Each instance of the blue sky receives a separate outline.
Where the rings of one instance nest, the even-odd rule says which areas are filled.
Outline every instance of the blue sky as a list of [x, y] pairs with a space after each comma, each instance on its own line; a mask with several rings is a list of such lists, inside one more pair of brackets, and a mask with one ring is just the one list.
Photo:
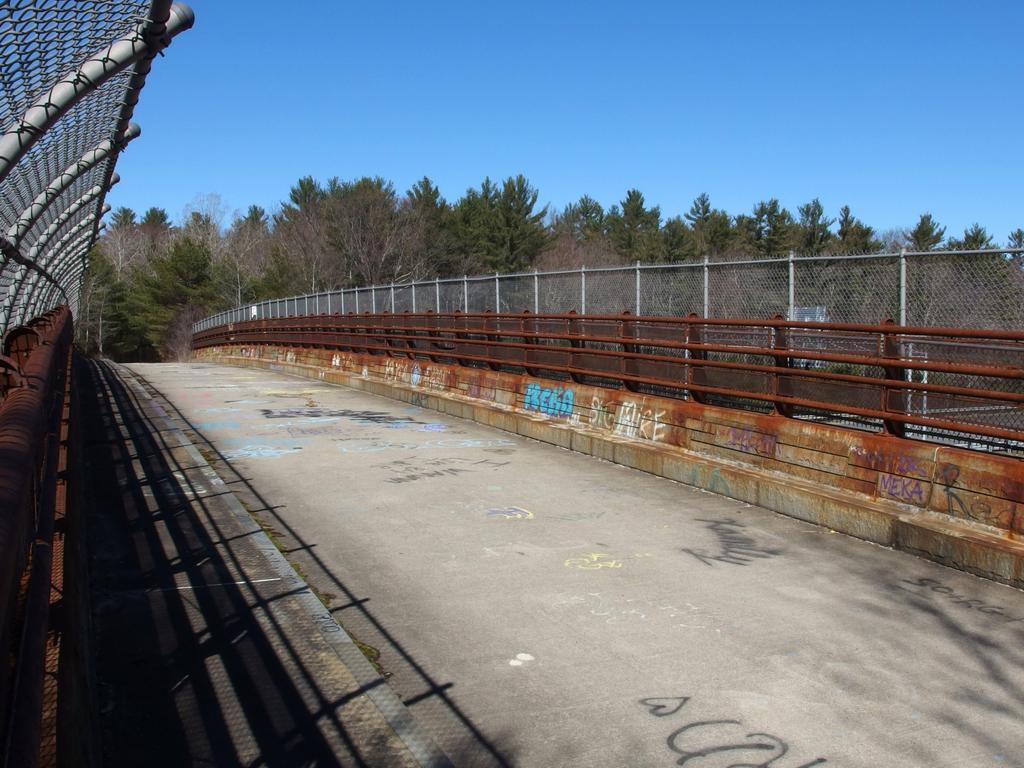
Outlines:
[[114, 207], [164, 207], [176, 221], [200, 195], [218, 194], [230, 215], [255, 203], [273, 211], [300, 176], [351, 178], [376, 174], [392, 180], [400, 191], [427, 174], [451, 201], [489, 175], [493, 180], [523, 172], [540, 191], [540, 200], [557, 208], [588, 193], [608, 207], [635, 186], [666, 215], [682, 214], [701, 191], [732, 214], [748, 212], [758, 200], [776, 197], [791, 210], [817, 196], [832, 216], [844, 203], [876, 230], [912, 225], [927, 210], [954, 235], [978, 221], [1002, 243], [1011, 229], [1024, 226], [1024, 55], [1020, 46], [1024, 2], [1000, 2], [562, 2], [466, 3], [195, 0], [196, 23], [155, 64], [134, 116], [144, 131], [118, 161], [122, 181], [107, 198]]

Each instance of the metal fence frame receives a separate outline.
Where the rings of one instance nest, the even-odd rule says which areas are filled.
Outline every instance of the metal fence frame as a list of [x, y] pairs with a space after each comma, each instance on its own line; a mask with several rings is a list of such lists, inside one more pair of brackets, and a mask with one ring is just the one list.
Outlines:
[[89, 253], [102, 228], [101, 219], [109, 210], [104, 197], [119, 178], [113, 170], [121, 152], [141, 131], [130, 119], [155, 57], [169, 45], [173, 37], [191, 27], [195, 17], [187, 5], [169, 0], [113, 0], [80, 10], [74, 4], [12, 0], [1, 5], [0, 38], [5, 42], [0, 53], [0, 335], [57, 306], [67, 304], [75, 313]]
[[[779, 315], [791, 320], [830, 319], [813, 315], [821, 306], [820, 288], [800, 275], [816, 265], [871, 269], [887, 278], [877, 293], [881, 316], [842, 318], [846, 322], [876, 323], [891, 319], [900, 325], [973, 325], [977, 327], [1024, 327], [1024, 249], [913, 252], [905, 251], [845, 256], [799, 256], [792, 252], [782, 259], [714, 260], [674, 264], [640, 264], [624, 266], [472, 276], [350, 288], [250, 303], [211, 316], [193, 324], [194, 333], [232, 322], [308, 315], [419, 312], [543, 312], [616, 313], [627, 311], [635, 315], [684, 316], [694, 312], [703, 317], [764, 318]], [[1020, 284], [1003, 286], [999, 275], [977, 275], [976, 284], [1001, 295], [993, 300], [991, 316], [1010, 308], [998, 321], [986, 318], [977, 323], [923, 322], [915, 303], [915, 289], [939, 273], [943, 262], [978, 257], [1004, 260], [1011, 272], [1020, 264]], [[683, 278], [690, 290], [664, 289], [690, 294], [688, 301], [652, 304], [652, 296], [659, 291], [658, 283], [672, 276]], [[744, 279], [747, 296], [731, 296], [722, 276], [731, 277], [733, 293]], [[615, 277], [620, 285], [615, 291], [600, 290], [600, 284]], [[758, 283], [772, 287], [775, 295], [757, 298]], [[931, 292], [950, 295], [956, 287], [939, 283]], [[843, 284], [844, 274], [834, 277], [830, 287]], [[955, 283], [955, 273], [943, 279]], [[765, 270], [773, 272], [769, 281]]]
[[1024, 450], [1024, 331], [901, 326], [891, 323], [868, 325], [806, 321], [685, 318], [590, 314], [474, 313], [410, 313], [307, 315], [294, 318], [243, 321], [198, 332], [192, 341], [195, 348], [234, 346], [253, 354], [254, 347], [312, 348], [502, 371], [526, 376], [570, 381], [729, 407], [875, 430], [902, 437], [919, 436], [960, 443], [980, 437], [998, 441], [998, 450]]

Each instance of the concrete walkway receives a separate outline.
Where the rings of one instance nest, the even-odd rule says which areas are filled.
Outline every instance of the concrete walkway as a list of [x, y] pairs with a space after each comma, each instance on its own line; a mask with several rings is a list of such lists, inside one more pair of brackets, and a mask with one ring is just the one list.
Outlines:
[[678, 484], [387, 399], [265, 371], [194, 364], [131, 366], [175, 405], [226, 481], [268, 527], [356, 640], [377, 649], [391, 686], [456, 765], [751, 767], [755, 768], [1024, 766], [1024, 593]]
[[451, 763], [416, 725], [410, 714], [206, 461], [200, 449], [183, 434], [164, 404], [123, 368], [102, 362], [81, 362], [78, 386], [93, 389], [96, 401], [85, 410], [84, 514], [90, 537], [90, 583], [103, 766], [443, 766]]

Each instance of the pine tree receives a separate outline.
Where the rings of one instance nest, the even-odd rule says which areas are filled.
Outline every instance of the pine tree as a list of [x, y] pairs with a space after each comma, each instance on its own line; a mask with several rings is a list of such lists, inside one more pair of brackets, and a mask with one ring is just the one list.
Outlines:
[[698, 254], [692, 230], [681, 217], [677, 216], [667, 219], [661, 230], [660, 237], [660, 248], [659, 261], [674, 263], [689, 261], [697, 258]]
[[985, 228], [976, 223], [965, 230], [962, 238], [950, 238], [947, 244], [950, 250], [982, 250], [991, 249], [995, 247], [992, 237], [988, 234]]
[[922, 252], [934, 250], [942, 242], [945, 232], [945, 228], [938, 225], [930, 213], [925, 213], [920, 216], [918, 224], [908, 233], [906, 244], [911, 251]]
[[874, 230], [852, 215], [850, 208], [848, 205], [841, 207], [838, 221], [836, 250], [840, 253], [847, 254], [863, 254], [877, 249], [878, 245], [874, 237]]
[[612, 245], [616, 252], [631, 261], [637, 260], [647, 262], [656, 260], [658, 255], [658, 239], [661, 217], [659, 207], [647, 208], [643, 194], [638, 189], [630, 189], [620, 207], [612, 207], [606, 218], [607, 228]]
[[802, 254], [813, 255], [819, 254], [826, 250], [833, 239], [833, 235], [830, 229], [835, 220], [825, 217], [823, 207], [819, 199], [815, 199], [797, 209], [800, 216], [797, 248]]
[[605, 223], [605, 212], [599, 202], [587, 195], [583, 195], [577, 202], [568, 204], [561, 213], [555, 215], [552, 224], [553, 231], [557, 234], [566, 234], [576, 242], [581, 243], [602, 237]]
[[529, 267], [552, 238], [543, 222], [547, 215], [547, 205], [538, 211], [534, 212], [539, 192], [529, 184], [526, 178], [521, 174], [505, 180], [497, 200], [495, 223], [497, 228], [494, 234], [498, 245], [488, 266], [498, 272], [519, 272]]
[[690, 223], [694, 248], [698, 257], [720, 254], [727, 249], [732, 238], [732, 230], [730, 218], [726, 212], [712, 207], [708, 193], [702, 193], [694, 199], [693, 203], [684, 218]]
[[736, 228], [740, 246], [745, 250], [753, 250], [757, 256], [764, 258], [777, 257], [785, 254], [794, 247], [796, 238], [796, 227], [792, 215], [782, 207], [777, 199], [773, 198], [767, 201], [762, 201], [755, 205], [751, 216], [736, 216]]

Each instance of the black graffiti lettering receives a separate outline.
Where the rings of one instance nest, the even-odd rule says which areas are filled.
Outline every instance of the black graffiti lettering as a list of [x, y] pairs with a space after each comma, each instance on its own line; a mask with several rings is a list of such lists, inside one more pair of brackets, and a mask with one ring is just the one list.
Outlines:
[[744, 525], [732, 519], [722, 520], [709, 520], [700, 519], [696, 521], [706, 523], [706, 527], [717, 537], [720, 550], [716, 555], [684, 547], [681, 551], [691, 555], [706, 565], [711, 566], [716, 562], [744, 566], [757, 559], [771, 558], [781, 554], [781, 550], [764, 547], [749, 535], [742, 532]]
[[[691, 768], [772, 768], [784, 768], [776, 763], [790, 751], [789, 744], [773, 734], [762, 732], [749, 732], [740, 719], [715, 719], [690, 722], [674, 730], [666, 739], [667, 747], [678, 756], [675, 764], [682, 766], [698, 760]], [[678, 714], [689, 701], [691, 697], [653, 697], [640, 699], [638, 703], [646, 708], [650, 715], [660, 718]], [[826, 764], [828, 760], [818, 757], [795, 768], [810, 768]]]
[[658, 717], [665, 717], [676, 713], [689, 701], [689, 697], [672, 697], [658, 698], [649, 698], [641, 699], [639, 703], [649, 708], [651, 715]]
[[323, 418], [330, 419], [345, 418], [360, 423], [367, 423], [381, 425], [403, 425], [422, 424], [424, 423], [410, 417], [398, 417], [386, 412], [369, 411], [367, 410], [357, 411], [346, 409], [329, 409], [314, 407], [297, 407], [278, 409], [260, 409], [263, 416], [268, 419], [284, 419], [301, 418], [314, 419]]
[[[709, 756], [715, 754], [731, 752], [771, 751], [775, 753], [768, 760], [755, 763], [733, 763], [727, 768], [735, 768], [739, 766], [749, 766], [749, 768], [767, 768], [773, 762], [787, 753], [789, 747], [778, 738], [767, 734], [746, 734], [745, 738], [767, 739], [749, 742], [717, 744], [696, 748], [680, 744], [683, 737], [696, 729], [724, 725], [743, 726], [740, 720], [713, 720], [691, 723], [678, 729], [668, 737], [667, 742], [670, 749], [681, 756], [677, 761], [677, 765], [684, 766], [693, 759]], [[699, 734], [697, 740], [701, 739]]]
[[[925, 578], [920, 578], [916, 580], [902, 579], [900, 583], [924, 588], [933, 593], [945, 596], [954, 604], [980, 613], [1005, 617], [1008, 623], [1013, 623], [1024, 620], [1024, 617], [1017, 619], [1006, 616], [1005, 609], [1000, 606], [989, 605], [980, 599], [970, 598], [957, 592], [952, 588], [935, 579]], [[916, 595], [919, 594], [903, 587], [898, 588]]]

